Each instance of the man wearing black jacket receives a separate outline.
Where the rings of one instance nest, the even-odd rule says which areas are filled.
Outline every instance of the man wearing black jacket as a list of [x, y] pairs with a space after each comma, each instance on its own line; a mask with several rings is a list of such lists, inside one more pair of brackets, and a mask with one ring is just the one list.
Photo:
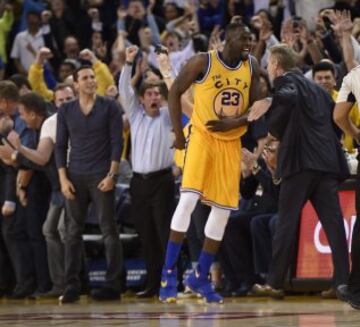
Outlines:
[[338, 183], [348, 176], [348, 167], [339, 142], [335, 133], [332, 115], [334, 104], [331, 98], [324, 90], [295, 71], [296, 63], [296, 55], [291, 48], [285, 45], [278, 45], [271, 48], [268, 67], [269, 76], [274, 85], [274, 95], [271, 103], [267, 100], [262, 100], [254, 105], [248, 119], [252, 121], [257, 119], [268, 110], [267, 120], [270, 133], [280, 141], [277, 170], [277, 174], [282, 180], [279, 201], [279, 220], [277, 225], [273, 243], [273, 255], [267, 285], [263, 286], [258, 285], [253, 289], [258, 293], [281, 299], [284, 295], [282, 290], [287, 271], [294, 254], [301, 211], [307, 200], [310, 200], [316, 211], [322, 224], [331, 248], [334, 267], [334, 280], [338, 297], [343, 300], [345, 295], [341, 286], [347, 283], [349, 268], [347, 245], [342, 215], [337, 192]]

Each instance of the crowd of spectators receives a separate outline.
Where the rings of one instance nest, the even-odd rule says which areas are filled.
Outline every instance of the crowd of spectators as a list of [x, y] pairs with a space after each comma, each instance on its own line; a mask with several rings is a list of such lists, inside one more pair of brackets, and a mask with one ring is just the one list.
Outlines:
[[[64, 127], [66, 117], [56, 113], [66, 107], [65, 102], [75, 103], [83, 93], [89, 92], [79, 79], [84, 66], [94, 72], [97, 97], [111, 98], [121, 114], [123, 123], [118, 125], [118, 135], [123, 137], [122, 154], [110, 159], [120, 161], [120, 176], [109, 169], [108, 177], [129, 185], [133, 207], [129, 219], [140, 238], [149, 278], [139, 297], [154, 296], [159, 290], [161, 266], [163, 262], [172, 213], [175, 208], [176, 179], [181, 179], [183, 153], [173, 151], [170, 119], [167, 112], [167, 92], [180, 70], [190, 57], [199, 52], [222, 51], [224, 29], [229, 22], [239, 20], [248, 25], [252, 33], [251, 53], [260, 64], [261, 97], [271, 96], [271, 87], [266, 71], [269, 48], [278, 43], [287, 43], [299, 54], [298, 69], [307, 77], [328, 91], [334, 100], [345, 75], [360, 64], [360, 1], [309, 0], [123, 0], [0, 0], [0, 127], [3, 143], [0, 147], [0, 294], [20, 298], [40, 295], [61, 296], [68, 285], [66, 243], [71, 241], [76, 250], [76, 274], [86, 270], [84, 251], [77, 241], [83, 222], [73, 232], [75, 217], [67, 218], [71, 206], [63, 204], [79, 195], [55, 169], [82, 158], [74, 154], [83, 146], [71, 139], [75, 129], [83, 127], [89, 138], [81, 139], [87, 149], [95, 145], [100, 157], [107, 146], [88, 140], [102, 133], [96, 121], [81, 123], [80, 117], [74, 126]], [[212, 279], [225, 295], [247, 295], [253, 284], [262, 280], [267, 275], [271, 257], [271, 239], [276, 225], [278, 193], [282, 183], [275, 176], [278, 141], [267, 138], [266, 124], [253, 123], [244, 137], [240, 207], [231, 216], [217, 261], [212, 270]], [[187, 238], [191, 262], [196, 260], [203, 236], [202, 231], [209, 210], [199, 203]], [[106, 253], [112, 264], [113, 273], [118, 279], [122, 261], [120, 244]], [[192, 95], [190, 90], [182, 99], [184, 129], [191, 118]], [[94, 203], [101, 222], [112, 213], [104, 209], [98, 195], [93, 194], [86, 200]], [[93, 154], [88, 164], [77, 169], [76, 174], [87, 176], [93, 171], [96, 176], [96, 159]], [[352, 155], [357, 151], [353, 141], [348, 135], [342, 135], [344, 150]], [[354, 106], [351, 112], [353, 124], [360, 126], [359, 107]], [[86, 182], [80, 178], [77, 183], [91, 189], [90, 177]], [[119, 294], [104, 293], [103, 298], [117, 298]], [[60, 146], [62, 150], [61, 160], [53, 155]], [[86, 272], [76, 279], [86, 284]], [[114, 234], [103, 227], [104, 237]], [[112, 134], [116, 128], [114, 119], [110, 128]], [[118, 258], [119, 269], [114, 268], [114, 260]], [[112, 150], [111, 155], [120, 153], [121, 144], [116, 151]], [[81, 209], [81, 216], [85, 213], [87, 202]], [[110, 142], [114, 147], [115, 141], [113, 134]], [[107, 191], [108, 179], [102, 187]], [[324, 296], [336, 296], [333, 291]]]

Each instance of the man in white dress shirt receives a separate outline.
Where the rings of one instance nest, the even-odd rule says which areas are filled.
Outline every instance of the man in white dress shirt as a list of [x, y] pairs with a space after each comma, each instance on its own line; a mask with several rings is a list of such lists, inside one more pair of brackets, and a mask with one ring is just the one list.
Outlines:
[[136, 294], [140, 297], [151, 297], [158, 294], [160, 282], [162, 263], [164, 259], [171, 218], [174, 207], [174, 178], [172, 172], [173, 157], [172, 142], [172, 127], [167, 107], [161, 107], [162, 99], [159, 86], [145, 82], [141, 85], [138, 97], [131, 85], [131, 72], [135, 57], [138, 51], [136, 45], [126, 49], [126, 63], [121, 72], [119, 83], [119, 92], [122, 104], [130, 122], [133, 176], [130, 185], [134, 222], [142, 243], [147, 269], [147, 283], [144, 291]]
[[16, 68], [18, 72], [26, 75], [31, 65], [35, 59], [38, 50], [45, 45], [43, 36], [40, 28], [41, 22], [41, 18], [39, 13], [30, 11], [27, 16], [28, 29], [24, 31], [17, 34], [12, 47], [11, 56], [14, 60]]

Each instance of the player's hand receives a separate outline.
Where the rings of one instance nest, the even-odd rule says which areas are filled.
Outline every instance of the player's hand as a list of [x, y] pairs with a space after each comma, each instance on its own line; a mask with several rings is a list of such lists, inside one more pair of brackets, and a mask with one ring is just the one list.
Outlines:
[[238, 127], [234, 118], [221, 118], [223, 119], [215, 120], [211, 120], [206, 123], [207, 129], [212, 132], [226, 132], [233, 129]]
[[127, 48], [126, 48], [125, 52], [126, 58], [126, 62], [133, 63], [137, 54], [139, 50], [140, 49], [136, 46], [131, 46]]
[[114, 179], [108, 176], [107, 176], [98, 184], [97, 188], [102, 192], [106, 192], [110, 191], [115, 187], [115, 183]]
[[182, 136], [176, 136], [174, 141], [173, 148], [180, 150], [186, 149], [185, 148], [186, 140], [184, 136], [185, 135], [180, 135]]
[[269, 109], [271, 105], [271, 103], [270, 101], [266, 99], [261, 99], [263, 100], [255, 101], [250, 109], [250, 111], [248, 117], [248, 121], [250, 122], [255, 121], [262, 117]]
[[66, 178], [62, 178], [61, 180], [60, 178], [61, 190], [66, 199], [71, 200], [75, 200], [75, 188], [70, 180]]

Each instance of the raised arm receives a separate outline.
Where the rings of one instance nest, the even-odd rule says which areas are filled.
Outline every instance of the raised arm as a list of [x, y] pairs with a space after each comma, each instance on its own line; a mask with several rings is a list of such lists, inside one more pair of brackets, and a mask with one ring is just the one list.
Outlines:
[[32, 64], [29, 69], [28, 76], [29, 81], [34, 91], [38, 92], [41, 95], [48, 101], [52, 101], [54, 96], [54, 92], [48, 88], [45, 82], [44, 75], [44, 64], [46, 60], [51, 58], [52, 54], [50, 49], [45, 47], [41, 47], [37, 52], [35, 60]]
[[119, 82], [119, 91], [121, 103], [123, 108], [128, 115], [130, 120], [132, 116], [138, 108], [139, 104], [137, 97], [134, 90], [131, 85], [131, 79], [132, 67], [134, 63], [135, 57], [138, 51], [138, 46], [131, 46], [126, 49], [125, 53], [126, 55], [126, 63], [123, 67], [121, 71]]
[[184, 149], [185, 145], [185, 139], [183, 131], [181, 116], [182, 116], [181, 97], [202, 72], [204, 72], [207, 66], [207, 56], [204, 52], [191, 58], [183, 68], [178, 75], [170, 89], [168, 101], [169, 107], [169, 112], [175, 135], [176, 139], [174, 144], [175, 148], [180, 149]]
[[[160, 72], [161, 72], [163, 79], [168, 89], [170, 89], [174, 81], [174, 75], [175, 75], [173, 71], [170, 59], [167, 52], [163, 51], [165, 52], [158, 53], [156, 58], [158, 63]], [[193, 108], [193, 104], [189, 97], [187, 93], [183, 94], [181, 98], [182, 112], [189, 118], [191, 117]]]

